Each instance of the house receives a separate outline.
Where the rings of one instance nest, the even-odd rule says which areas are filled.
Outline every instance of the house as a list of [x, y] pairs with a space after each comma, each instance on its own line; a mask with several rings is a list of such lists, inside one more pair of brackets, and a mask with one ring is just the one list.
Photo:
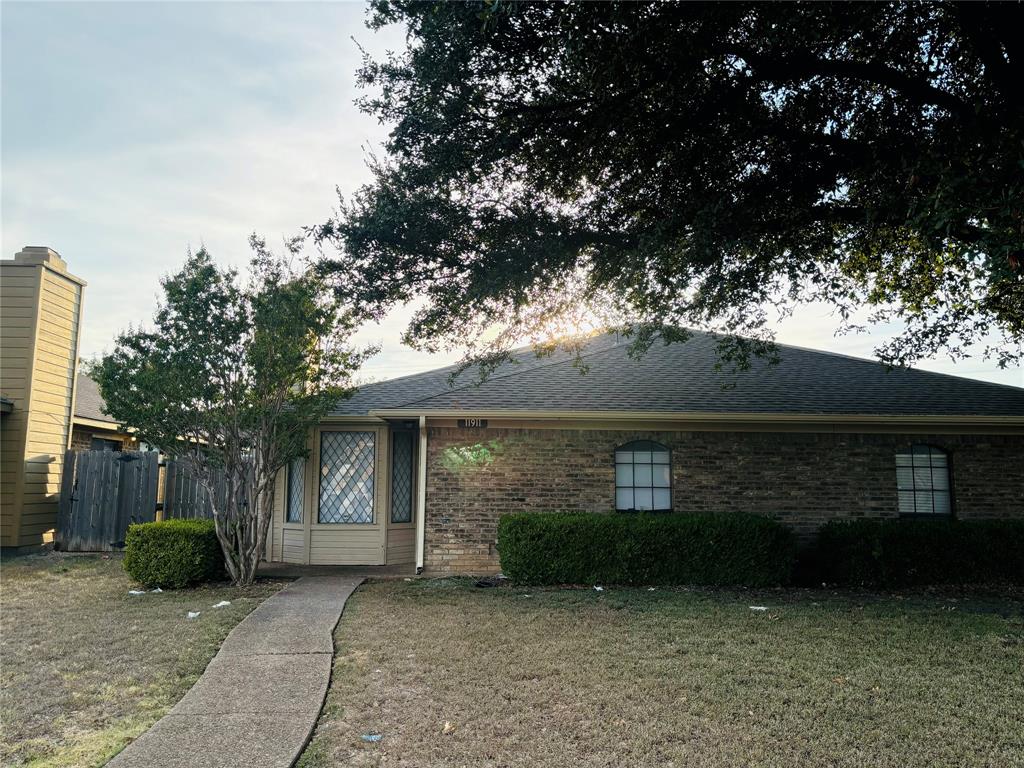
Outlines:
[[657, 344], [638, 360], [629, 355], [629, 343], [609, 333], [592, 339], [582, 353], [583, 375], [570, 352], [539, 358], [527, 349], [478, 386], [475, 371], [463, 372], [449, 385], [453, 369], [447, 368], [365, 386], [337, 407], [309, 436], [309, 459], [295, 461], [280, 477], [268, 553], [270, 560], [318, 564], [392, 564], [439, 573], [496, 571], [496, 526], [502, 513], [524, 510], [578, 510], [602, 514], [616, 510], [745, 511], [771, 516], [793, 527], [806, 540], [832, 518], [909, 516], [975, 518], [1024, 517], [1024, 389], [915, 370], [891, 370], [873, 361], [782, 345], [777, 366], [758, 359], [749, 370], [733, 375], [716, 371], [716, 339], [703, 333], [682, 344]]
[[110, 450], [114, 451], [139, 450], [139, 442], [133, 434], [123, 431], [117, 421], [106, 413], [105, 405], [96, 382], [85, 373], [79, 372], [77, 378], [71, 446], [75, 450]]
[[68, 272], [66, 262], [51, 248], [28, 246], [10, 259], [0, 260], [0, 547], [7, 548], [33, 547], [45, 543], [55, 525], [63, 459], [70, 438], [83, 297], [86, 282]]

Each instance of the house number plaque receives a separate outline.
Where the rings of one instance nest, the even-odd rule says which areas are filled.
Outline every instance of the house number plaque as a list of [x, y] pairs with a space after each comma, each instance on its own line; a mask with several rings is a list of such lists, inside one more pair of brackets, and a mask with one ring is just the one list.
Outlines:
[[476, 428], [480, 429], [488, 427], [488, 419], [470, 418], [472, 419], [457, 419], [457, 426], [460, 428]]

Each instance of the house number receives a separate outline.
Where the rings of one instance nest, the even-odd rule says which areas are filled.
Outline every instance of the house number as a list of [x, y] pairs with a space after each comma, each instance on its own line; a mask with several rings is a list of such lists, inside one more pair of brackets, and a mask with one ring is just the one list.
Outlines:
[[486, 428], [488, 424], [487, 419], [473, 418], [475, 419], [458, 419], [457, 422], [458, 427], [463, 428]]

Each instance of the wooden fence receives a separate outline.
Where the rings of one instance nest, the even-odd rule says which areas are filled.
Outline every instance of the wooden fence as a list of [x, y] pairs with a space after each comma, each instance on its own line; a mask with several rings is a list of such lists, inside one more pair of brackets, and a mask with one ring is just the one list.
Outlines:
[[[156, 452], [117, 452], [97, 450], [79, 451], [70, 450], [66, 454], [62, 481], [56, 540], [58, 547], [66, 551], [107, 551], [122, 547], [128, 524], [154, 521], [161, 510], [163, 519], [182, 518], [213, 518], [213, 508], [209, 492], [184, 462], [171, 460], [162, 465]], [[215, 498], [223, 498], [227, 484], [222, 480], [214, 484]]]
[[[163, 506], [165, 519], [178, 518], [194, 519], [199, 518], [213, 519], [213, 509], [209, 493], [183, 462], [171, 460], [166, 463], [165, 486]], [[223, 484], [219, 482], [214, 490], [219, 491]]]
[[159, 477], [159, 456], [154, 452], [70, 451], [66, 453], [63, 468], [57, 530], [57, 541], [61, 549], [68, 551], [107, 551], [121, 547], [129, 524], [153, 521], [156, 514]]

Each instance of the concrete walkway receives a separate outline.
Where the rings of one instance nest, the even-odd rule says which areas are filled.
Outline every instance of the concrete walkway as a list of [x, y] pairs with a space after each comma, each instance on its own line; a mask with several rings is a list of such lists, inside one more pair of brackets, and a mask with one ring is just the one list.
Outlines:
[[317, 721], [327, 691], [333, 659], [333, 632], [348, 597], [363, 579], [360, 574], [304, 576], [265, 601], [233, 629], [199, 680], [170, 712], [107, 764], [112, 768], [289, 768], [301, 753]]

